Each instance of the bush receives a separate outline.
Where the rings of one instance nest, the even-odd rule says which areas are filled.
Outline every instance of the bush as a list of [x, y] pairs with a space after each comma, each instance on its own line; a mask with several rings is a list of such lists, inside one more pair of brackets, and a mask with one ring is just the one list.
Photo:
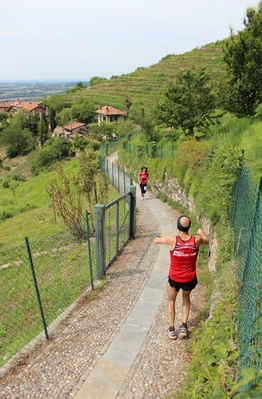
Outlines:
[[6, 153], [7, 157], [9, 158], [13, 158], [17, 156], [18, 155], [20, 154], [18, 153], [17, 148], [13, 147], [12, 147], [11, 146], [7, 148]]

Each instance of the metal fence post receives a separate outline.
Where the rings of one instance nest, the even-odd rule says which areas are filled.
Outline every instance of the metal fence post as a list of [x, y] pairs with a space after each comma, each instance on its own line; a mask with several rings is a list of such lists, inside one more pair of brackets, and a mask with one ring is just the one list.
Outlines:
[[136, 187], [133, 185], [131, 185], [130, 188], [130, 237], [133, 239], [135, 239], [136, 227]]
[[105, 246], [105, 235], [104, 237], [105, 231], [105, 205], [103, 204], [97, 204], [95, 207], [96, 232], [96, 263], [97, 279], [101, 280], [103, 277], [105, 273], [105, 255], [106, 251]]
[[92, 266], [92, 259], [91, 250], [90, 235], [89, 224], [88, 215], [88, 211], [86, 211], [86, 221], [87, 239], [88, 249], [89, 263], [90, 277], [91, 287], [93, 291], [94, 289], [93, 279]]
[[35, 289], [38, 303], [40, 314], [43, 326], [46, 339], [49, 339], [45, 320], [42, 305], [40, 295], [38, 287], [34, 269], [29, 242], [27, 237], [25, 237], [26, 246], [28, 255], [29, 262]]

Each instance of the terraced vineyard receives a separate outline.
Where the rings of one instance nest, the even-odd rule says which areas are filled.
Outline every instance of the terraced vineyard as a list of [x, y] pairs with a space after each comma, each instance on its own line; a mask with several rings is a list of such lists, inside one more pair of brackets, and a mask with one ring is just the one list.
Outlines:
[[70, 94], [70, 101], [75, 102], [77, 96], [86, 97], [96, 104], [108, 105], [116, 107], [124, 110], [124, 102], [126, 98], [132, 100], [132, 106], [130, 109], [130, 116], [138, 111], [142, 107], [147, 108], [151, 108], [156, 104], [170, 81], [175, 81], [178, 72], [185, 69], [200, 68], [205, 67], [211, 76], [214, 86], [218, 87], [219, 83], [223, 81], [226, 66], [223, 60], [222, 46], [223, 40], [218, 42], [209, 44], [203, 47], [194, 49], [181, 55], [166, 55], [160, 62], [149, 67], [138, 67], [134, 72], [117, 77], [113, 77], [107, 81], [87, 88], [86, 90]]

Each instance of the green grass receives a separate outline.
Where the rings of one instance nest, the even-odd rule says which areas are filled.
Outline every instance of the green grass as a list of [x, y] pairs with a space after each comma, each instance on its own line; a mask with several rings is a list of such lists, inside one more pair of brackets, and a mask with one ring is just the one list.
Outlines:
[[[56, 175], [54, 171], [44, 173], [25, 182], [20, 183], [17, 189], [14, 197], [10, 189], [4, 189], [0, 182], [0, 216], [3, 211], [7, 212], [12, 210], [14, 216], [0, 221], [0, 252], [23, 243], [25, 237], [36, 239], [47, 237], [63, 230], [64, 226], [62, 221], [58, 216], [55, 223], [53, 212], [49, 205], [50, 203], [45, 188], [47, 186], [49, 179], [54, 178]], [[79, 166], [79, 160], [73, 159], [69, 162], [64, 162], [64, 168], [69, 175], [76, 173]], [[117, 198], [118, 194], [111, 186], [109, 193], [109, 201]], [[88, 209], [87, 203], [85, 208]]]
[[[87, 245], [76, 243], [63, 233], [40, 242], [36, 241], [29, 243], [34, 266], [34, 270], [40, 294], [45, 320], [47, 327], [53, 321], [84, 292], [89, 288], [91, 284]], [[26, 246], [20, 246], [12, 250], [12, 259], [6, 254], [9, 264], [9, 268], [0, 268], [0, 290], [1, 294], [0, 315], [0, 367], [44, 329], [41, 320], [37, 298], [28, 260]], [[96, 269], [95, 254], [95, 247], [93, 244], [92, 255], [92, 274], [94, 279]]]

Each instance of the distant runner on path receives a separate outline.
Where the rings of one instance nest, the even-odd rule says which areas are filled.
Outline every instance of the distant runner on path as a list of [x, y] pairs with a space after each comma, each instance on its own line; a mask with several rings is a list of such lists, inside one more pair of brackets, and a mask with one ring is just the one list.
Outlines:
[[[168, 337], [171, 339], [183, 338], [188, 336], [188, 327], [187, 323], [190, 310], [190, 293], [197, 286], [196, 263], [200, 245], [207, 244], [209, 241], [202, 229], [198, 229], [197, 234], [198, 235], [192, 236], [189, 233], [191, 222], [188, 216], [182, 215], [177, 220], [177, 228], [180, 233], [176, 236], [168, 236], [161, 238], [159, 235], [154, 238], [154, 244], [164, 244], [169, 245], [170, 255], [170, 262], [167, 289], [168, 302], [167, 306], [169, 325], [167, 332]], [[180, 289], [182, 289], [182, 324], [180, 327], [178, 333], [175, 329], [175, 303], [177, 295]]]
[[139, 183], [141, 192], [141, 200], [144, 200], [144, 196], [146, 192], [147, 185], [148, 179], [149, 181], [149, 176], [147, 167], [143, 167], [142, 166], [141, 171], [138, 176]]

